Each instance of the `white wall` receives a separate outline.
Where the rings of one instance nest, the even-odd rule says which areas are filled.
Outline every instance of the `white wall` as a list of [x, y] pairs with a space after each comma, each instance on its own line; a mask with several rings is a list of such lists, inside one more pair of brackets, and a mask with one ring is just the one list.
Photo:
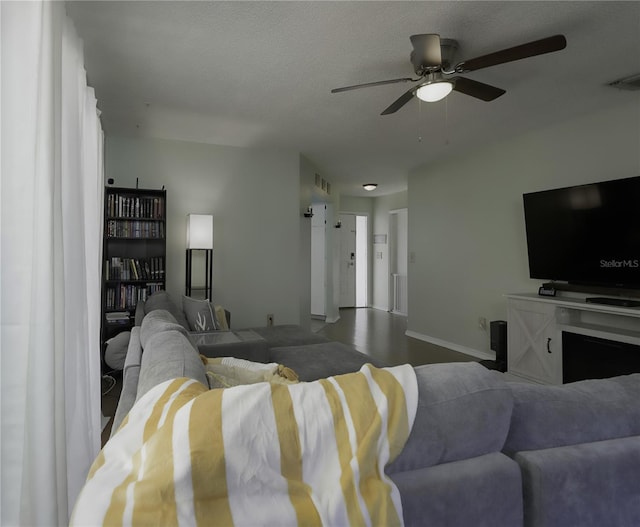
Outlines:
[[311, 315], [314, 317], [320, 317], [324, 319], [326, 316], [326, 289], [327, 285], [326, 244], [326, 204], [320, 203], [312, 206], [313, 216], [310, 220], [311, 224]]
[[[301, 180], [304, 184], [303, 200], [300, 204], [304, 211], [308, 206], [326, 206], [325, 214], [326, 226], [324, 233], [323, 248], [312, 248], [313, 240], [311, 234], [311, 227], [312, 219], [305, 218], [303, 229], [309, 232], [309, 250], [306, 264], [309, 275], [308, 287], [309, 291], [309, 302], [300, 313], [307, 313], [308, 323], [310, 327], [311, 313], [311, 254], [323, 254], [325, 269], [325, 284], [324, 313], [326, 322], [334, 322], [339, 319], [338, 292], [339, 288], [338, 255], [334, 248], [337, 238], [334, 234], [334, 229], [329, 227], [334, 225], [336, 221], [335, 205], [339, 200], [339, 195], [336, 191], [337, 186], [333, 186], [333, 190], [330, 194], [315, 185], [316, 176], [321, 171], [312, 161], [301, 155]], [[331, 182], [331, 178], [322, 173], [322, 178]]]
[[304, 285], [303, 256], [300, 205], [302, 198], [300, 156], [295, 152], [251, 149], [162, 140], [146, 140], [108, 136], [106, 143], [106, 177], [115, 179], [115, 186], [134, 187], [138, 176], [140, 188], [160, 188], [164, 185], [167, 191], [167, 290], [173, 298], [180, 301], [184, 293], [185, 265], [186, 215], [190, 213], [210, 213], [214, 215], [214, 265], [213, 300], [231, 310], [233, 327], [265, 326], [267, 313], [273, 313], [276, 324], [297, 324], [301, 322], [302, 289]]
[[311, 222], [303, 214], [312, 203], [315, 183], [315, 174], [316, 170], [312, 163], [303, 156], [299, 157], [300, 166], [299, 170], [300, 174], [300, 195], [299, 210], [300, 240], [299, 255], [300, 269], [299, 267], [300, 323], [301, 327], [308, 330], [311, 328], [311, 263], [312, 241]]
[[640, 175], [640, 108], [634, 96], [634, 103], [600, 111], [518, 137], [482, 150], [413, 171], [409, 178], [409, 251], [415, 253], [415, 263], [409, 263], [409, 333], [431, 340], [451, 343], [463, 350], [489, 351], [489, 336], [477, 326], [479, 316], [490, 320], [506, 318], [506, 306], [503, 295], [512, 292], [535, 292], [541, 282], [529, 280], [522, 196], [526, 192]]

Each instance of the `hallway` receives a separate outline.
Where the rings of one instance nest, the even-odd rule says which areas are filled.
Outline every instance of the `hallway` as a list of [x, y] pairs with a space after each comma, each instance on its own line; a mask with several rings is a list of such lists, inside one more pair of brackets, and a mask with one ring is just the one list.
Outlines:
[[[420, 340], [406, 336], [407, 317], [372, 308], [342, 308], [340, 312], [340, 320], [335, 323], [324, 325], [316, 332], [332, 340], [344, 343], [389, 365], [395, 365], [409, 363], [414, 366], [433, 363], [476, 361], [480, 359]], [[312, 327], [319, 321], [312, 321]]]

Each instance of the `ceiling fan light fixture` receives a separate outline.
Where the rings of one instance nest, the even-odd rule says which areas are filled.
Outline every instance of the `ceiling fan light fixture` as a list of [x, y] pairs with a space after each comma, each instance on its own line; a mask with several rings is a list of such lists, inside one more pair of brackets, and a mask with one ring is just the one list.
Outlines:
[[453, 89], [453, 83], [446, 81], [438, 81], [421, 86], [416, 92], [416, 96], [421, 100], [427, 102], [436, 102], [446, 97]]
[[363, 184], [363, 188], [368, 191], [372, 191], [376, 189], [377, 188], [377, 184], [373, 183], [369, 183], [367, 184]]

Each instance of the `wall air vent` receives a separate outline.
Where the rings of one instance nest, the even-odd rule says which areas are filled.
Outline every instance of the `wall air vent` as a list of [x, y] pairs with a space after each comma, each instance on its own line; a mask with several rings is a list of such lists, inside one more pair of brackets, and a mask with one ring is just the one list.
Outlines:
[[315, 175], [315, 186], [319, 189], [321, 190], [328, 195], [332, 194], [331, 193], [331, 184], [323, 178], [317, 173]]
[[632, 76], [617, 80], [610, 83], [609, 82], [609, 86], [623, 90], [627, 90], [632, 91], [640, 90], [640, 73]]

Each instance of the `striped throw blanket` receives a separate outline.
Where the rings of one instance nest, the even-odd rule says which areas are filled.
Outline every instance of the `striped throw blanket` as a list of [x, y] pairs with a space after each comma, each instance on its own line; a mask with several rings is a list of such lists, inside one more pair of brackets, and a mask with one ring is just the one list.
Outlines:
[[136, 403], [121, 426], [96, 459], [74, 509], [71, 524], [78, 526], [92, 525], [309, 526], [390, 526], [403, 524], [399, 491], [384, 473], [384, 466], [398, 455], [405, 444], [415, 417], [418, 394], [415, 372], [409, 365], [379, 369], [366, 364], [360, 371], [313, 382], [287, 385], [262, 383], [208, 391], [202, 384], [187, 378], [174, 379], [154, 387]]

